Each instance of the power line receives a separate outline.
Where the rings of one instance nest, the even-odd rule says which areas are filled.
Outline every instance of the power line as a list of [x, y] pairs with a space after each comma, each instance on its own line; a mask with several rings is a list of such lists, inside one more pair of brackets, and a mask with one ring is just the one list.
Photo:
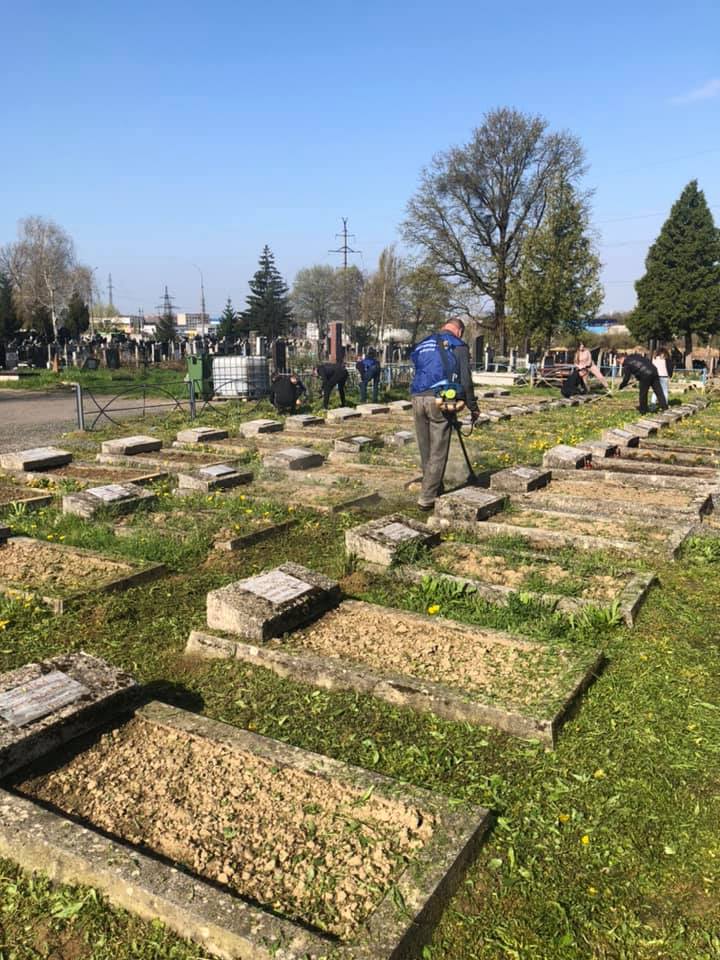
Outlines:
[[349, 246], [348, 241], [349, 238], [355, 239], [355, 234], [349, 234], [347, 229], [348, 217], [342, 217], [343, 229], [341, 233], [334, 235], [338, 238], [342, 238], [343, 242], [341, 246], [337, 249], [327, 251], [330, 253], [335, 253], [342, 254], [343, 258], [343, 269], [347, 271], [348, 265], [348, 254], [362, 254], [362, 251], [356, 250]]

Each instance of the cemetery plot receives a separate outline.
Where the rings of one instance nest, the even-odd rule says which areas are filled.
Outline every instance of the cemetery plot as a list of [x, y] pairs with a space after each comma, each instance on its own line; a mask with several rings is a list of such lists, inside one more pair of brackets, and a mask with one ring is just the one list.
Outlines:
[[519, 505], [533, 509], [534, 505], [562, 511], [594, 513], [601, 516], [616, 516], [631, 515], [651, 519], [669, 511], [699, 515], [710, 510], [712, 506], [708, 492], [647, 486], [640, 491], [635, 486], [606, 483], [592, 472], [589, 479], [578, 481], [561, 479], [553, 481], [547, 489], [526, 494], [512, 494], [512, 500]]
[[642, 444], [639, 448], [625, 451], [623, 457], [634, 462], [649, 463], [653, 466], [660, 468], [664, 467], [693, 468], [709, 470], [716, 469], [720, 466], [720, 451], [715, 451], [710, 448], [690, 446], [681, 449], [668, 446], [663, 448]]
[[158, 498], [154, 493], [134, 484], [128, 483], [122, 484], [112, 483], [106, 485], [88, 488], [80, 492], [65, 494], [62, 499], [62, 513], [75, 515], [89, 519], [105, 514], [121, 514], [131, 512], [141, 507], [146, 507], [155, 503]]
[[357, 480], [353, 480], [327, 474], [326, 467], [313, 472], [311, 477], [304, 477], [300, 474], [293, 476], [292, 484], [288, 483], [287, 475], [279, 475], [276, 471], [265, 470], [261, 478], [253, 486], [258, 495], [278, 503], [311, 509], [321, 513], [337, 513], [349, 510], [362, 508], [379, 502], [380, 497], [377, 491]]
[[12, 471], [40, 471], [55, 467], [66, 465], [72, 461], [72, 454], [55, 447], [41, 447], [17, 452], [13, 452], [0, 455], [0, 469]]
[[35, 472], [25, 474], [29, 482], [34, 481], [59, 485], [70, 480], [78, 486], [89, 486], [115, 482], [122, 483], [128, 482], [142, 484], [151, 483], [168, 477], [166, 472], [144, 468], [141, 465], [135, 468], [108, 465], [104, 466], [93, 463], [74, 462], [66, 466], [51, 468], [41, 473]]
[[504, 603], [512, 593], [521, 593], [550, 604], [563, 611], [575, 610], [587, 606], [609, 606], [616, 603], [626, 623], [631, 626], [650, 587], [655, 580], [655, 575], [619, 569], [604, 556], [592, 564], [585, 562], [580, 566], [577, 558], [566, 555], [547, 556], [527, 551], [516, 553], [497, 553], [480, 544], [453, 543], [441, 545], [428, 554], [429, 565], [427, 569], [413, 571], [412, 579], [417, 580], [426, 575], [445, 575], [475, 591], [489, 601]]
[[201, 655], [234, 657], [328, 689], [355, 689], [412, 709], [432, 712], [449, 719], [489, 724], [516, 736], [537, 738], [552, 746], [571, 702], [592, 680], [604, 660], [600, 652], [555, 649], [496, 631], [357, 601], [346, 601], [310, 627], [281, 640], [258, 646], [194, 631], [188, 642], [187, 652]]
[[193, 492], [208, 493], [233, 489], [238, 486], [252, 482], [254, 474], [249, 470], [239, 471], [237, 465], [225, 463], [205, 466], [188, 473], [178, 473], [178, 493], [183, 494]]
[[37, 597], [56, 614], [62, 614], [71, 604], [84, 598], [88, 593], [124, 590], [158, 577], [166, 571], [162, 564], [143, 564], [136, 561], [122, 560], [79, 548], [22, 537], [10, 537], [0, 548], [0, 593], [13, 597]]
[[50, 873], [100, 888], [117, 904], [143, 916], [156, 917], [218, 956], [270, 958], [281, 955], [289, 960], [334, 956], [341, 960], [383, 960], [417, 954], [466, 867], [475, 858], [490, 815], [482, 808], [453, 809], [444, 799], [429, 792], [154, 701], [134, 713], [130, 719], [50, 753], [41, 762], [14, 773], [9, 792], [0, 792], [0, 853], [11, 856], [28, 869], [50, 868]]
[[219, 450], [199, 451], [180, 449], [164, 449], [156, 453], [142, 454], [130, 457], [111, 454], [97, 454], [97, 461], [104, 464], [114, 464], [139, 468], [140, 466], [159, 468], [175, 473], [181, 470], [191, 469], [223, 462], [223, 455], [241, 459], [248, 459], [251, 451], [246, 447], [231, 446], [226, 448], [218, 445]]
[[52, 496], [31, 490], [26, 486], [17, 486], [0, 482], [0, 511], [4, 508], [11, 508], [15, 506], [22, 506], [26, 509], [37, 509], [49, 505], [52, 501]]
[[101, 445], [101, 454], [128, 456], [158, 451], [162, 448], [162, 441], [155, 437], [143, 435], [137, 435], [128, 437], [117, 438], [103, 442]]
[[345, 543], [347, 552], [371, 564], [385, 567], [391, 564], [409, 547], [415, 548], [432, 546], [439, 542], [439, 535], [426, 525], [396, 513], [346, 530]]

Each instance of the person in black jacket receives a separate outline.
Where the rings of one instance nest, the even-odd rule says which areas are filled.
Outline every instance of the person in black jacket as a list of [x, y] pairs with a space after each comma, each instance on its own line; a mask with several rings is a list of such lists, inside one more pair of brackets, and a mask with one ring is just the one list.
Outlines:
[[348, 377], [348, 372], [343, 363], [336, 363], [328, 362], [317, 366], [314, 371], [321, 381], [323, 393], [323, 407], [327, 410], [329, 406], [330, 395], [334, 387], [337, 386], [341, 406], [346, 406], [345, 387]]
[[633, 376], [637, 379], [639, 386], [639, 412], [645, 415], [648, 411], [648, 391], [652, 389], [662, 410], [668, 410], [668, 405], [660, 381], [657, 368], [653, 364], [651, 360], [640, 354], [635, 353], [625, 356], [619, 356], [618, 361], [623, 371], [623, 379], [619, 386], [620, 391], [625, 388]]
[[293, 413], [302, 395], [306, 392], [306, 388], [295, 374], [277, 374], [272, 380], [270, 396], [271, 402], [279, 413]]

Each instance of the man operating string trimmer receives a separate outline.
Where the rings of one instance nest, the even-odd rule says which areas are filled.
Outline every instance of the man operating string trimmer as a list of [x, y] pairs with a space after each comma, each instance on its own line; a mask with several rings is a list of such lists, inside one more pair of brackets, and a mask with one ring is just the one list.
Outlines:
[[[416, 433], [423, 474], [422, 487], [417, 506], [426, 511], [433, 509], [435, 499], [443, 493], [443, 478], [447, 462], [452, 432], [456, 428], [462, 446], [462, 437], [457, 415], [465, 406], [469, 410], [473, 426], [479, 414], [471, 376], [469, 350], [463, 340], [464, 324], [460, 318], [451, 318], [439, 331], [425, 338], [412, 350], [411, 359], [416, 370], [410, 389], [412, 400]], [[463, 449], [472, 477], [472, 470], [463, 445]]]

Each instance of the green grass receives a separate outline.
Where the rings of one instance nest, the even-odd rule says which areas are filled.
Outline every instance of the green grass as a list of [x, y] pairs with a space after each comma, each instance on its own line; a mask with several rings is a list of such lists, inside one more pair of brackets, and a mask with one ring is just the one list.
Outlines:
[[[356, 573], [344, 582], [351, 595], [416, 611], [437, 603], [441, 616], [516, 632], [544, 643], [583, 649], [602, 645], [611, 661], [563, 732], [556, 753], [487, 729], [414, 714], [357, 694], [332, 694], [231, 661], [187, 662], [181, 654], [190, 629], [203, 627], [206, 591], [289, 558], [340, 578], [350, 572], [343, 550], [343, 530], [359, 516], [322, 517], [304, 512], [296, 526], [273, 539], [205, 563], [204, 540], [166, 557], [173, 569], [169, 577], [123, 594], [89, 597], [84, 607], [56, 619], [38, 605], [0, 601], [0, 670], [69, 650], [82, 648], [130, 670], [161, 698], [224, 721], [441, 792], [455, 801], [486, 805], [497, 814], [494, 829], [440, 923], [421, 960], [716, 960], [720, 957], [720, 709], [718, 553], [713, 541], [693, 540], [681, 560], [660, 566], [661, 587], [652, 590], [633, 631], [591, 617], [571, 622], [536, 604], [514, 603], [502, 609], [432, 584], [399, 590], [393, 578]], [[0, 862], [0, 960], [193, 960], [205, 956], [200, 949], [110, 906], [93, 891], [28, 879], [8, 861]], [[538, 444], [628, 418], [624, 399], [583, 409], [566, 409], [496, 425], [473, 441], [477, 457], [496, 465], [506, 451], [512, 462], [538, 462]], [[61, 518], [53, 509], [26, 518], [34, 536], [63, 535], [66, 541], [149, 559], [143, 539], [112, 543], [103, 525]], [[578, 577], [602, 565], [603, 555], [576, 556]], [[528, 548], [509, 536], [492, 544], [512, 552]], [[714, 409], [689, 423], [716, 423]]]
[[49, 370], [33, 369], [23, 373], [18, 381], [0, 381], [0, 390], [52, 390], [70, 382], [78, 383], [95, 393], [109, 394], [122, 392], [132, 388], [147, 387], [149, 395], [159, 390], [153, 388], [169, 389], [176, 394], [186, 396], [188, 391], [181, 386], [185, 376], [185, 366], [178, 364], [171, 366], [149, 366], [146, 371], [144, 368], [125, 367], [118, 370], [101, 369], [92, 371], [69, 367], [56, 374]]

